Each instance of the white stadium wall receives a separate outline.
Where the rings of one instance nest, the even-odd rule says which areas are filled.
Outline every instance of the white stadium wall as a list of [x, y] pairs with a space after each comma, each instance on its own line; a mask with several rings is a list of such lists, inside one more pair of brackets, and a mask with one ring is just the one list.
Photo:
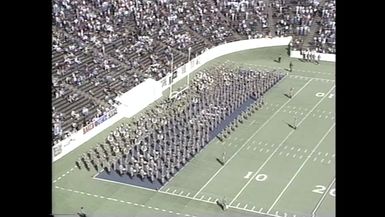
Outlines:
[[[139, 112], [144, 108], [161, 97], [163, 91], [183, 78], [201, 66], [210, 61], [221, 56], [240, 51], [245, 50], [266, 47], [281, 46], [288, 45], [293, 37], [279, 37], [275, 38], [268, 38], [245, 40], [237, 41], [224, 44], [208, 49], [203, 53], [177, 69], [177, 76], [171, 81], [172, 73], [170, 73], [160, 80], [148, 79], [115, 99], [121, 103], [117, 108], [117, 109], [101, 117], [78, 132], [73, 134], [68, 138], [53, 146], [52, 154], [53, 162], [54, 162], [67, 154], [105, 129], [112, 125], [123, 117], [131, 117]], [[336, 59], [330, 56], [324, 55], [322, 60], [329, 61], [328, 59]], [[292, 55], [297, 55], [296, 53], [292, 53]], [[296, 58], [301, 58], [296, 56], [292, 56]]]

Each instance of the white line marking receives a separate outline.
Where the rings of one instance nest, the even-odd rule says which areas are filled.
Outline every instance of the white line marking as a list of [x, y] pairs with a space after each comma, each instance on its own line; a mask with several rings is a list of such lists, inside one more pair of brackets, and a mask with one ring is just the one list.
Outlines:
[[249, 150], [250, 148], [250, 146], [248, 146], [246, 150]]
[[265, 149], [261, 148], [260, 151], [261, 152]]
[[173, 211], [169, 211], [169, 213], [173, 213]]
[[254, 152], [256, 149], [256, 147], [254, 147], [253, 150]]
[[298, 150], [298, 153], [301, 149], [302, 148], [298, 148], [297, 152]]
[[252, 206], [254, 207], [250, 210], [254, 210], [255, 206]]
[[154, 208], [155, 210], [159, 210], [159, 208], [155, 207]]
[[236, 207], [238, 208], [240, 204], [239, 202]]
[[279, 155], [282, 155], [282, 152], [280, 152]]
[[335, 178], [334, 178], [330, 185], [329, 184], [328, 188], [324, 193], [320, 200], [317, 204], [315, 208], [312, 213], [312, 217], [315, 217], [315, 214], [321, 204], [325, 197], [328, 193], [326, 193], [330, 191], [330, 189], [334, 183], [335, 182]]
[[329, 160], [328, 163], [329, 165], [331, 162], [331, 160]]
[[203, 196], [199, 199], [202, 200], [203, 197], [204, 199], [204, 195], [201, 195]]
[[287, 146], [284, 146], [284, 149], [287, 149]]
[[321, 116], [323, 115], [319, 115], [319, 118], [323, 117]]
[[[161, 210], [164, 212], [166, 212], [166, 210], [164, 209]], [[187, 217], [187, 214], [186, 215]]]
[[288, 156], [290, 154], [288, 153], [285, 155]]
[[253, 120], [249, 125], [249, 126], [253, 125], [256, 121], [257, 120]]
[[294, 150], [294, 147], [293, 147], [289, 150]]
[[89, 193], [85, 193], [89, 196], [93, 195]]
[[306, 149], [305, 148], [304, 153], [307, 153], [308, 150]]
[[264, 145], [265, 146], [269, 145], [268, 144], [267, 141]]
[[260, 208], [259, 212], [262, 212], [263, 208]]
[[299, 159], [302, 159], [303, 157], [304, 156], [300, 155]]
[[325, 162], [324, 161], [324, 159], [321, 159], [321, 163]]
[[275, 144], [272, 144], [271, 147], [274, 147]]
[[[287, 189], [289, 186], [293, 181], [302, 169], [307, 162], [309, 158], [306, 158], [302, 164], [296, 172], [289, 182], [278, 196], [267, 212], [268, 214], [276, 204]], [[327, 136], [334, 127], [335, 126], [335, 122], [328, 130], [321, 139], [316, 146], [315, 146], [310, 154], [310, 156], [312, 155], [322, 142]], [[326, 95], [328, 95], [327, 93]]]
[[247, 205], [247, 203], [244, 208], [242, 209], [246, 209]]
[[189, 191], [188, 194], [186, 196], [187, 198], [190, 194], [190, 193]]
[[182, 191], [178, 194], [181, 195], [182, 195], [183, 191]]
[[335, 154], [332, 154], [333, 159], [335, 156]]
[[318, 152], [318, 155], [321, 155], [321, 152]]
[[284, 112], [286, 112], [285, 108], [283, 111]]
[[[296, 130], [293, 130], [289, 132], [289, 133], [284, 139], [272, 153], [265, 161], [256, 172], [248, 181], [242, 188], [231, 202], [230, 205], [234, 202], [243, 191], [250, 183], [260, 171], [267, 163], [273, 156], [277, 151], [286, 141], [294, 132]], [[336, 86], [333, 86], [324, 97], [319, 100], [313, 107], [298, 124], [297, 126], [299, 126], [314, 110], [326, 97], [335, 87]], [[310, 82], [312, 79], [308, 81]], [[311, 155], [313, 153], [312, 151]]]
[[328, 156], [329, 153], [325, 153], [325, 157]]
[[176, 188], [172, 193], [173, 195], [176, 191]]
[[317, 160], [317, 157], [316, 157], [312, 160], [315, 161]]
[[209, 197], [208, 201], [210, 201], [211, 197]]
[[268, 149], [267, 148], [265, 153], [267, 153], [271, 150]]
[[261, 141], [257, 144], [259, 145], [263, 142]]
[[120, 202], [125, 203], [125, 201], [121, 200], [120, 201]]
[[326, 120], [328, 117], [328, 115], [326, 115], [325, 118]]
[[294, 153], [293, 158], [295, 158], [296, 154], [295, 155]]

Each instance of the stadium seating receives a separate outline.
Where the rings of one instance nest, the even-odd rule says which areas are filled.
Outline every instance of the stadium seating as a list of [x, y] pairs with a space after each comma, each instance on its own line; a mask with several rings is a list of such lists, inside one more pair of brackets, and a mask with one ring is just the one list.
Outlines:
[[[53, 79], [52, 90], [52, 102], [54, 113], [52, 118], [54, 143], [58, 142], [75, 130], [81, 128], [113, 107], [117, 103], [113, 99], [148, 78], [161, 79], [173, 68], [177, 68], [187, 62], [190, 54], [191, 58], [200, 54], [207, 48], [233, 41], [254, 38], [276, 36], [293, 36], [292, 49], [301, 50], [308, 49], [326, 53], [335, 53], [335, 0], [313, 0], [297, 1], [273, 0], [268, 4], [259, 0], [230, 1], [226, 0], [165, 0], [145, 1], [115, 0], [87, 0], [83, 1], [61, 0], [53, 0], [53, 21], [52, 74]], [[88, 115], [81, 115], [85, 106], [88, 110]], [[79, 113], [81, 118], [73, 118]]]

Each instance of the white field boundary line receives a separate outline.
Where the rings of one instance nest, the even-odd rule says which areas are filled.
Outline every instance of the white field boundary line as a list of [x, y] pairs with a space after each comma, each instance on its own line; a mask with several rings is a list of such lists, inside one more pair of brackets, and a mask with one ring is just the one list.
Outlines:
[[[230, 205], [235, 201], [244, 190], [258, 174], [263, 168], [267, 163], [274, 155], [282, 145], [295, 131], [294, 128], [293, 130], [289, 132], [289, 133], [284, 139], [276, 148], [272, 153], [259, 168], [242, 188], [234, 198], [231, 202]], [[306, 119], [321, 102], [326, 98], [335, 87], [334, 85], [328, 92], [328, 93], [319, 100], [315, 105], [306, 115], [297, 125], [297, 127]]]
[[53, 181], [52, 183], [55, 183], [66, 176], [68, 174], [73, 171], [76, 167], [75, 165], [74, 167], [73, 167], [67, 171], [63, 173], [63, 174], [59, 176], [54, 180]]
[[308, 82], [293, 95], [292, 99], [287, 100], [281, 107], [277, 110], [259, 127], [257, 131], [256, 131], [250, 136], [248, 140], [246, 140], [242, 146], [227, 160], [223, 166], [219, 168], [219, 169], [198, 191], [193, 197], [195, 198], [219, 173], [222, 169], [226, 167], [231, 160], [242, 150], [245, 145], [249, 143], [254, 136], [268, 123], [269, 123], [272, 118], [276, 116], [280, 111], [281, 109], [285, 107], [287, 103], [288, 103], [304, 89], [312, 80], [311, 78]]
[[335, 80], [333, 79], [328, 79], [313, 77], [304, 76], [300, 75], [294, 75], [296, 74], [292, 75], [292, 74], [287, 76], [290, 78], [297, 78], [310, 79], [314, 78], [315, 81], [322, 81], [331, 82], [335, 82]]
[[[232, 61], [228, 60], [226, 60], [230, 63], [243, 66], [248, 66], [264, 68], [276, 69], [285, 70], [286, 68], [284, 67], [274, 66], [254, 64], [248, 64], [236, 63]], [[332, 75], [334, 74], [332, 73], [322, 72], [306, 70], [297, 69], [293, 69], [293, 71], [306, 72], [317, 74]]]
[[[150, 209], [153, 209], [159, 212], [164, 210], [170, 213], [174, 213], [178, 215], [183, 215], [187, 216], [196, 217], [195, 215], [185, 214], [181, 214], [178, 212], [164, 209], [156, 207], [149, 206], [143, 205], [145, 204], [140, 204], [128, 201], [125, 201], [120, 199], [112, 198], [105, 196], [95, 194], [91, 194], [86, 192], [78, 191], [71, 189], [64, 188], [57, 186], [55, 186], [56, 189], [65, 190], [65, 191], [74, 192], [79, 194], [86, 195], [102, 199], [118, 202], [136, 206], [139, 206]], [[180, 214], [177, 214], [178, 213]]]
[[288, 183], [275, 200], [267, 212], [269, 213], [279, 200], [288, 188], [290, 185], [294, 180], [300, 172], [309, 159], [311, 158], [314, 153], [318, 148], [323, 141], [334, 127], [335, 127], [335, 123], [333, 123], [333, 124], [324, 135], [318, 143], [313, 149], [310, 154], [309, 154], [301, 165], [293, 176]]
[[319, 207], [323, 201], [325, 197], [328, 193], [330, 190], [330, 189], [334, 183], [335, 181], [335, 177], [327, 189], [324, 193], [322, 197], [318, 203], [317, 204], [315, 208], [312, 213], [312, 217], [315, 217], [315, 214]]
[[[273, 66], [264, 65], [250, 64], [245, 64], [243, 65], [250, 66], [254, 66], [263, 68], [278, 69], [284, 70], [286, 69], [285, 67]], [[294, 71], [305, 72], [316, 74], [333, 75], [332, 73], [322, 72], [306, 70], [297, 69], [293, 69], [293, 73]]]
[[[206, 203], [217, 205], [217, 203], [212, 201], [206, 200], [201, 199], [192, 197], [193, 196], [187, 196], [191, 193], [187, 193], [186, 195], [181, 195], [177, 193], [173, 193], [162, 190], [156, 190], [142, 187], [129, 184], [108, 180], [97, 178], [93, 178], [97, 180], [113, 183], [116, 184], [124, 185], [136, 188], [143, 190], [149, 191], [156, 192], [173, 196], [187, 199], [201, 202]], [[245, 209], [236, 207], [234, 206], [228, 206], [234, 209], [236, 209], [251, 212], [266, 215], [266, 216], [277, 217], [277, 215], [274, 215], [258, 211]]]

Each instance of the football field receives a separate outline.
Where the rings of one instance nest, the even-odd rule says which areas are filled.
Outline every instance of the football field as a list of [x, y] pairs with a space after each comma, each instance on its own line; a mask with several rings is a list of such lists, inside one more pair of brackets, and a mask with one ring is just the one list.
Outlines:
[[[53, 196], [52, 205], [54, 214], [67, 214], [76, 213], [82, 205], [89, 216], [232, 216], [236, 216], [327, 217], [335, 217], [335, 72], [335, 63], [323, 62], [317, 64], [303, 62], [297, 59], [291, 59], [286, 54], [286, 47], [280, 47], [253, 49], [223, 56], [208, 63], [204, 67], [224, 62], [249, 68], [286, 70], [291, 60], [294, 66], [292, 71], [266, 94], [263, 108], [255, 112], [223, 141], [214, 139], [165, 185], [158, 191], [94, 178], [98, 171], [79, 170], [75, 165], [75, 161], [81, 154], [98, 143], [103, 141], [110, 131], [122, 122], [128, 122], [124, 118], [53, 164], [52, 191]], [[217, 199], [226, 201], [229, 206], [228, 210], [223, 210], [216, 204]], [[274, 61], [280, 53], [283, 57], [281, 64]], [[221, 165], [217, 160], [222, 158], [225, 152], [225, 164]], [[290, 88], [294, 89], [292, 98], [286, 96]], [[175, 90], [186, 82], [182, 79], [180, 83], [175, 85]]]

